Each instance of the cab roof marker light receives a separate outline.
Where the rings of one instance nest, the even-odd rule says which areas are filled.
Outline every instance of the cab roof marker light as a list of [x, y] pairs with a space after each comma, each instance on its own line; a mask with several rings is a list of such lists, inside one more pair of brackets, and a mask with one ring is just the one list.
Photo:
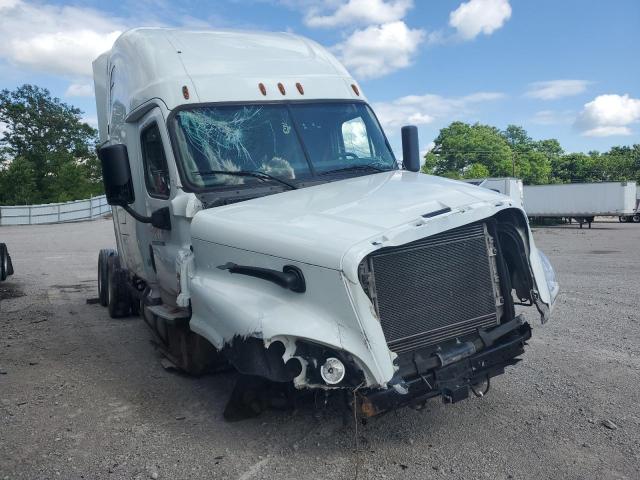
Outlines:
[[187, 86], [185, 84], [182, 88], [182, 94], [185, 100], [188, 100], [190, 97], [189, 91]]
[[286, 93], [284, 85], [282, 83], [278, 83], [277, 85], [279, 90], [282, 95], [285, 95]]
[[356, 84], [351, 84], [351, 86], [354, 92], [357, 96], [360, 96], [360, 92], [359, 89]]
[[301, 95], [304, 95], [304, 90], [302, 85], [299, 81], [298, 83], [297, 81], [296, 86], [297, 89]]
[[263, 96], [266, 96], [267, 94], [266, 88], [264, 84], [259, 82], [258, 87]]

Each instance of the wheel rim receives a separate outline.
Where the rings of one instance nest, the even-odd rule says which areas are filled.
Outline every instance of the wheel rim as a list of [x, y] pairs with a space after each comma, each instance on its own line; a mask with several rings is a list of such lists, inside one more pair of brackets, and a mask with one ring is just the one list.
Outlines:
[[8, 274], [8, 255], [5, 253], [3, 256], [2, 261], [3, 269], [2, 269], [5, 274]]

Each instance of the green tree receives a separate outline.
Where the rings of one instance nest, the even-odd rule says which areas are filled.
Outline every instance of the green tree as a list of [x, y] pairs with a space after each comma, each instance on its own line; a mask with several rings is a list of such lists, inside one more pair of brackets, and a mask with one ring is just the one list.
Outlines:
[[33, 85], [24, 85], [12, 91], [6, 90], [0, 91], [0, 120], [6, 127], [0, 139], [0, 168], [5, 186], [0, 189], [0, 203], [12, 203], [8, 195], [7, 183], [12, 165], [20, 160], [12, 175], [17, 173], [26, 174], [29, 164], [29, 178], [33, 179], [28, 191], [23, 188], [22, 203], [41, 203], [82, 198], [88, 193], [97, 193], [101, 191], [101, 186], [95, 172], [96, 157], [94, 152], [96, 141], [96, 130], [81, 120], [81, 110], [62, 102], [57, 98], [52, 97], [49, 91]]
[[502, 136], [506, 139], [513, 152], [520, 153], [532, 151], [535, 143], [523, 127], [512, 125], [508, 125], [506, 129], [502, 132]]
[[[454, 122], [450, 125], [442, 129], [434, 142], [436, 147], [426, 155], [423, 171], [452, 178], [466, 177], [472, 165], [483, 165], [491, 175], [500, 176], [506, 176], [511, 174], [513, 156], [508, 143], [497, 128], [476, 123], [472, 125], [461, 122]], [[480, 167], [473, 167], [475, 172]]]
[[546, 140], [535, 141], [533, 144], [533, 149], [542, 153], [551, 161], [555, 158], [559, 157], [565, 153], [557, 139], [544, 139]]
[[570, 153], [561, 156], [555, 159], [552, 164], [552, 179], [554, 183], [583, 182], [589, 181], [591, 178], [590, 172], [592, 167], [592, 160], [587, 154], [581, 153]]
[[607, 178], [618, 181], [629, 180], [634, 180], [640, 184], [640, 144], [636, 144], [632, 146], [617, 146], [613, 147], [607, 152], [602, 155], [605, 166]]
[[482, 178], [490, 176], [489, 169], [484, 165], [480, 163], [474, 163], [467, 168], [464, 173], [464, 178]]
[[18, 157], [11, 162], [7, 168], [0, 170], [0, 197], [6, 204], [13, 205], [22, 205], [31, 203], [32, 194], [36, 187], [35, 175], [34, 170], [30, 162], [24, 158]]
[[536, 142], [531, 138], [523, 127], [515, 125], [510, 125], [501, 133], [509, 144], [512, 150], [514, 157], [514, 175], [522, 179], [525, 184], [545, 184], [549, 182], [551, 173], [551, 159], [562, 150], [558, 141], [554, 139], [550, 139]]
[[525, 184], [615, 181], [634, 180], [640, 183], [640, 144], [629, 146], [617, 146], [604, 153], [594, 151], [587, 153], [565, 153], [557, 139], [533, 140], [522, 126], [510, 125], [503, 131], [487, 125], [476, 124], [472, 125], [461, 122], [454, 122], [442, 129], [435, 141], [435, 148], [426, 155], [422, 171], [452, 178], [467, 178], [514, 175], [522, 179]]
[[530, 150], [525, 152], [515, 154], [515, 176], [521, 178], [525, 184], [546, 184], [550, 182], [552, 169], [552, 164], [545, 153], [535, 150]]

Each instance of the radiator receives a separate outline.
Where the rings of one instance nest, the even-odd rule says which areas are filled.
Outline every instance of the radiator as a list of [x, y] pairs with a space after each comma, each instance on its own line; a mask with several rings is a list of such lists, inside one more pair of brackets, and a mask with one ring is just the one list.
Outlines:
[[496, 249], [484, 223], [474, 223], [400, 246], [384, 248], [369, 255], [360, 265], [360, 282], [375, 306], [389, 348], [397, 354], [429, 346], [474, 333], [480, 328], [493, 326], [498, 323], [501, 300], [495, 256]]

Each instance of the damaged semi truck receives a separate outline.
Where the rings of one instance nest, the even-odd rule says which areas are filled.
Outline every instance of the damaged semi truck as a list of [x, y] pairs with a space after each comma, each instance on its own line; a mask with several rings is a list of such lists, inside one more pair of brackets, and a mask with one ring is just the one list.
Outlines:
[[113, 208], [117, 249], [99, 252], [99, 299], [114, 318], [139, 313], [159, 337], [167, 355], [186, 372], [198, 374], [223, 361], [244, 375], [305, 389], [353, 393], [351, 406], [364, 416], [373, 416], [396, 407], [421, 404], [437, 395], [452, 403], [487, 390], [490, 379], [518, 361], [532, 330], [516, 307], [531, 306], [544, 322], [548, 319], [559, 288], [551, 264], [535, 246], [525, 212], [508, 197], [472, 185], [420, 173], [416, 127], [402, 128], [403, 163], [399, 166], [380, 125], [357, 82], [331, 54], [315, 42], [290, 34], [141, 28], [124, 33], [93, 64], [100, 137], [99, 151], [107, 197]]

